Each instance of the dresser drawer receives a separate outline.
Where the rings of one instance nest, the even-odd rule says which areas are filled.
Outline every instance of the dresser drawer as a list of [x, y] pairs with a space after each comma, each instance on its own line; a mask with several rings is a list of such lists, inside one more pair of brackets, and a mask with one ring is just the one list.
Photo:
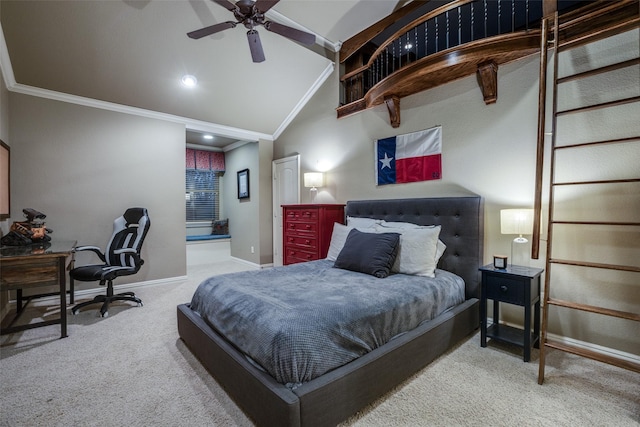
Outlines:
[[292, 234], [296, 234], [303, 233], [301, 234], [310, 233], [316, 235], [318, 231], [318, 224], [313, 222], [307, 222], [285, 221], [285, 238]]
[[287, 235], [285, 238], [285, 246], [290, 247], [296, 247], [306, 249], [311, 249], [315, 251], [317, 247], [317, 239], [313, 237], [309, 237], [293, 235]]
[[289, 209], [286, 213], [285, 220], [318, 220], [318, 209]]
[[524, 284], [521, 280], [498, 276], [487, 275], [485, 276], [486, 284], [485, 282], [487, 297], [490, 299], [509, 303], [523, 306], [525, 305]]
[[316, 252], [312, 251], [307, 251], [294, 248], [287, 246], [285, 248], [285, 264], [290, 264], [311, 261], [319, 259]]

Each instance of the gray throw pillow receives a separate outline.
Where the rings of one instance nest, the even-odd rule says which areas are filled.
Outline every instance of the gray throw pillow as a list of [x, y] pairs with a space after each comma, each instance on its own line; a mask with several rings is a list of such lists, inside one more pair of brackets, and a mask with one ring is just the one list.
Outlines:
[[348, 235], [343, 248], [339, 254], [333, 267], [369, 274], [379, 278], [384, 278], [388, 276], [397, 256], [400, 237], [400, 233], [365, 233], [353, 228]]

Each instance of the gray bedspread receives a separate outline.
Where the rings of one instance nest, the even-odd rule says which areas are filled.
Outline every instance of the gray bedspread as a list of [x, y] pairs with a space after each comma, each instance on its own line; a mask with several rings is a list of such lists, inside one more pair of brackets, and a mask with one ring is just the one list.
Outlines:
[[215, 276], [201, 282], [193, 297], [191, 306], [205, 321], [281, 383], [293, 388], [347, 363], [386, 343], [393, 338], [418, 326], [465, 300], [465, 287], [462, 278], [442, 270], [436, 270], [436, 278], [395, 274], [383, 279], [360, 273], [334, 268], [332, 261], [320, 260], [282, 267]]

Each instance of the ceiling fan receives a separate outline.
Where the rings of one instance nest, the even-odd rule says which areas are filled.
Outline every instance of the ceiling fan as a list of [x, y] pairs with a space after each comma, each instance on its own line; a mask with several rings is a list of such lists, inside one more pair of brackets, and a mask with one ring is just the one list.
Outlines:
[[230, 21], [220, 23], [187, 33], [188, 37], [194, 39], [198, 39], [231, 28], [235, 28], [237, 24], [243, 24], [248, 30], [247, 35], [252, 58], [255, 63], [263, 62], [265, 58], [259, 35], [254, 27], [261, 25], [267, 30], [276, 33], [305, 45], [312, 45], [315, 41], [315, 35], [284, 25], [271, 21], [265, 20], [265, 13], [279, 2], [279, 0], [239, 0], [234, 4], [228, 0], [211, 0], [224, 7], [233, 13], [237, 21], [236, 22]]

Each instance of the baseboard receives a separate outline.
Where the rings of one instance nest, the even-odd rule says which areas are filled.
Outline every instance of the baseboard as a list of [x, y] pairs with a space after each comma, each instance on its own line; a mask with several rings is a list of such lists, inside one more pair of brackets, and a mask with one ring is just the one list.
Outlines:
[[254, 263], [243, 259], [232, 256], [230, 257], [235, 261], [251, 266], [258, 269], [261, 269], [273, 267], [273, 263], [261, 264]]
[[[187, 275], [183, 276], [180, 276], [169, 278], [160, 279], [116, 285], [114, 285], [114, 293], [120, 293], [132, 289], [136, 289], [150, 286], [154, 286], [170, 284], [177, 284], [187, 280]], [[106, 286], [102, 287], [79, 290], [75, 290], [74, 294], [74, 298], [83, 297], [91, 297], [105, 293]], [[43, 302], [50, 302], [53, 304], [59, 304], [59, 296], [57, 294], [45, 297], [39, 298], [36, 301]], [[15, 305], [16, 301], [11, 299], [10, 303]], [[28, 296], [23, 297], [28, 299]]]
[[592, 343], [586, 342], [563, 336], [548, 333], [547, 335], [549, 339], [565, 344], [599, 353], [603, 355], [611, 356], [616, 358], [625, 360], [633, 363], [640, 364], [640, 355], [624, 352], [611, 348], [602, 346]]
[[[633, 363], [640, 364], [640, 355], [624, 352], [616, 349], [598, 345], [593, 343], [583, 341], [551, 333], [547, 333], [548, 339], [555, 341], [582, 349], [593, 351], [603, 355], [612, 356], [616, 358], [625, 360]], [[518, 328], [522, 328], [522, 324], [514, 324], [510, 322], [500, 322], [506, 325]], [[493, 322], [493, 318], [488, 318], [488, 321]]]

